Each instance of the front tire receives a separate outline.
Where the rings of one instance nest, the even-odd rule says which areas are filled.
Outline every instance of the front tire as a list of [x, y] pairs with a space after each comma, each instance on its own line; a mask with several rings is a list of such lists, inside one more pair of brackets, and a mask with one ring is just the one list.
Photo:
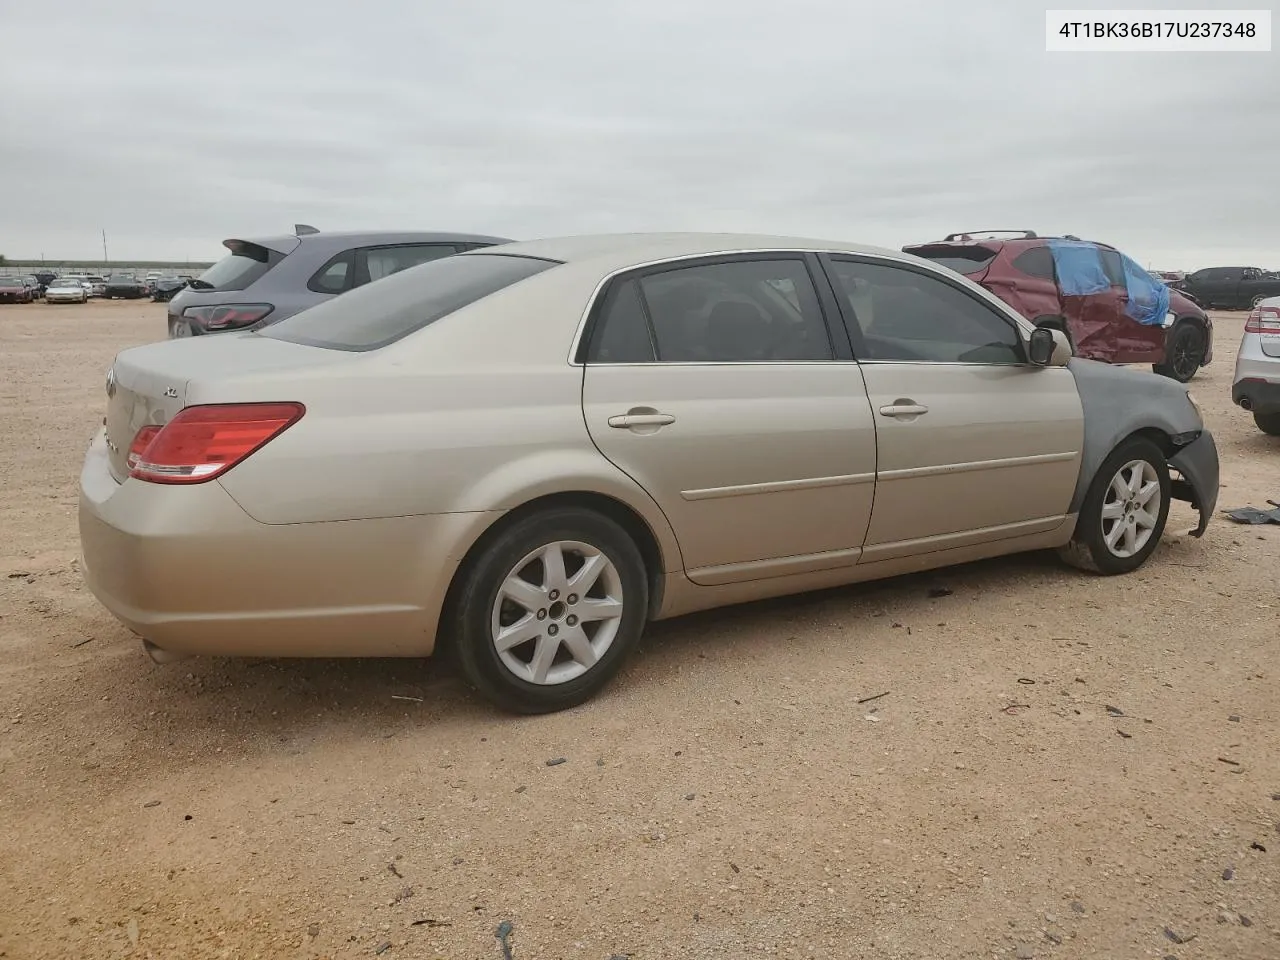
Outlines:
[[1280, 436], [1280, 412], [1262, 413], [1258, 412], [1254, 412], [1253, 416], [1258, 429], [1267, 434], [1273, 436]]
[[1104, 575], [1129, 573], [1143, 565], [1155, 549], [1165, 528], [1170, 500], [1171, 480], [1165, 456], [1155, 443], [1144, 437], [1132, 437], [1119, 445], [1100, 466], [1084, 499], [1071, 543], [1060, 551], [1060, 556], [1071, 565]]
[[497, 534], [459, 571], [460, 585], [446, 618], [452, 653], [466, 682], [501, 709], [524, 714], [546, 713], [573, 707], [591, 699], [613, 678], [639, 640], [648, 616], [648, 582], [642, 555], [628, 534], [613, 521], [592, 511], [578, 508], [554, 508], [521, 518]]
[[1161, 363], [1153, 365], [1154, 372], [1182, 383], [1192, 380], [1203, 364], [1207, 349], [1208, 342], [1205, 330], [1195, 321], [1185, 320], [1178, 322], [1167, 342], [1165, 360]]

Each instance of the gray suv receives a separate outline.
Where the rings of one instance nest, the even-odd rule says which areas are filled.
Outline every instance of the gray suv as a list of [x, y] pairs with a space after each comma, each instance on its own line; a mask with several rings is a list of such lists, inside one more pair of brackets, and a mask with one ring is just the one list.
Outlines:
[[430, 232], [322, 232], [305, 225], [296, 225], [291, 235], [249, 240], [229, 239], [222, 243], [230, 252], [171, 299], [168, 312], [168, 337], [177, 338], [238, 330], [260, 323], [274, 323], [356, 287], [418, 264], [468, 250], [511, 242], [503, 238], [466, 234]]

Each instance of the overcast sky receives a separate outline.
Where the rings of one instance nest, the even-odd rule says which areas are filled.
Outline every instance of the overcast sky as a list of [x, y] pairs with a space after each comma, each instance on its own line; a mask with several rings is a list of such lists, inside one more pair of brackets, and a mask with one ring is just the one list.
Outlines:
[[[5, 41], [0, 68], [0, 252], [13, 257], [99, 257], [104, 227], [112, 258], [218, 258], [223, 238], [286, 232], [296, 221], [321, 227], [455, 229], [522, 238], [597, 231], [736, 230], [838, 238], [893, 247], [964, 229], [1023, 227], [1110, 241], [1144, 264], [1171, 269], [1238, 262], [1280, 268], [1280, 54], [1049, 54], [1044, 51], [1045, 6], [1102, 7], [1088, 2], [1040, 4], [1026, 0], [786, 0], [409, 0], [105, 3], [0, 0]], [[1270, 3], [1163, 2], [1159, 7], [1260, 7]]]

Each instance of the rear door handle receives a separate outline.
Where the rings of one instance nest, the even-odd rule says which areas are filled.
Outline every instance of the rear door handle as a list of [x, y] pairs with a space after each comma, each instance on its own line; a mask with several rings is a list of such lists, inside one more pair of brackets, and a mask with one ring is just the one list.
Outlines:
[[664, 426], [675, 422], [675, 416], [661, 413], [645, 413], [643, 414], [631, 414], [612, 416], [607, 421], [610, 427], [622, 429], [644, 426]]
[[908, 401], [898, 401], [897, 403], [880, 407], [879, 412], [883, 417], [914, 417], [928, 413], [928, 407]]

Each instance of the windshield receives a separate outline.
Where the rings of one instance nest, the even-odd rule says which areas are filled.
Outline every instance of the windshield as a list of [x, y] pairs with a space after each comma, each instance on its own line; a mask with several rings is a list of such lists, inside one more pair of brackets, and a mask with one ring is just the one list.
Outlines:
[[927, 245], [903, 248], [905, 252], [927, 259], [938, 265], [964, 275], [972, 275], [982, 272], [994, 258], [997, 251], [977, 245]]
[[231, 240], [225, 244], [231, 252], [191, 282], [195, 289], [234, 291], [244, 290], [259, 279], [283, 259], [285, 255], [260, 245], [245, 241]]
[[393, 274], [263, 328], [262, 335], [296, 343], [339, 350], [364, 351], [381, 348], [457, 310], [520, 281], [558, 265], [555, 261], [513, 255], [491, 254], [470, 254], [439, 259]]
[[77, 278], [58, 278], [51, 282], [50, 286], [55, 287], [78, 287], [82, 286], [83, 281]]

